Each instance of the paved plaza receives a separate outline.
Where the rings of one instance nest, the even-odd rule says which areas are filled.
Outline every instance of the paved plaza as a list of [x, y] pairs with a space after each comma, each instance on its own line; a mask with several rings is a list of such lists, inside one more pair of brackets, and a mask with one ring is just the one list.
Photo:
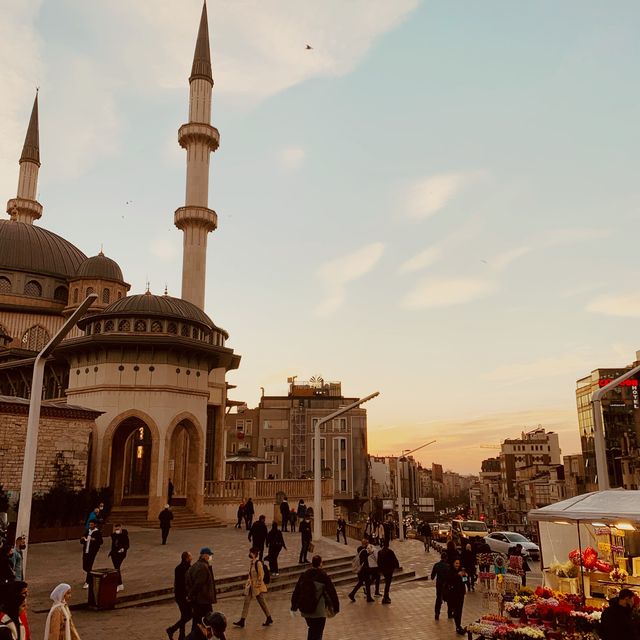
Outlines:
[[[354, 605], [346, 598], [350, 587], [338, 586], [342, 610], [336, 618], [327, 622], [325, 638], [345, 640], [376, 637], [384, 638], [408, 633], [417, 638], [455, 637], [454, 623], [445, 617], [436, 623], [433, 615], [435, 592], [434, 583], [425, 579], [438, 556], [433, 550], [427, 553], [420, 542], [409, 540], [402, 543], [394, 540], [392, 546], [404, 568], [416, 571], [416, 576], [422, 579], [392, 587], [392, 604], [386, 607], [379, 602], [368, 604], [360, 596]], [[190, 550], [195, 556], [200, 546], [209, 545], [214, 549], [213, 567], [216, 577], [239, 575], [247, 570], [249, 544], [246, 531], [229, 528], [216, 529], [172, 530], [166, 546], [160, 545], [160, 530], [130, 528], [131, 550], [122, 569], [127, 594], [145, 592], [172, 586], [174, 568], [183, 550]], [[87, 592], [81, 588], [84, 578], [81, 566], [81, 547], [78, 541], [35, 544], [30, 548], [28, 581], [30, 588], [29, 612], [34, 638], [42, 637], [50, 590], [60, 582], [68, 582], [73, 586], [73, 602], [86, 602]], [[110, 611], [74, 610], [74, 616], [81, 638], [95, 640], [113, 640], [115, 634], [126, 632], [128, 640], [167, 638], [163, 630], [177, 619], [177, 608], [172, 602]], [[277, 590], [267, 596], [275, 623], [272, 627], [262, 628], [263, 616], [256, 603], [252, 603], [246, 628], [242, 630], [230, 629], [229, 637], [252, 637], [256, 632], [274, 640], [306, 638], [306, 623], [298, 616], [292, 617], [289, 612], [290, 592]], [[354, 555], [357, 542], [349, 541], [348, 547], [326, 538], [317, 543], [317, 552], [327, 559]], [[287, 549], [280, 554], [281, 566], [297, 565], [300, 540], [300, 534], [284, 533]], [[466, 597], [463, 622], [473, 621], [486, 609], [481, 591]], [[222, 598], [216, 607], [227, 616], [229, 623], [239, 618], [242, 604], [240, 595]], [[112, 566], [107, 557], [109, 547], [106, 540], [95, 564], [95, 568]]]

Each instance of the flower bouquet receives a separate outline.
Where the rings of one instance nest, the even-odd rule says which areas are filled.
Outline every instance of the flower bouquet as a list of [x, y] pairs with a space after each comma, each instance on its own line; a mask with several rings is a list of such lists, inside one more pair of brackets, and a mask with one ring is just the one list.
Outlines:
[[628, 572], [623, 569], [616, 567], [610, 572], [609, 576], [611, 581], [620, 583], [624, 583], [627, 579], [629, 575]]

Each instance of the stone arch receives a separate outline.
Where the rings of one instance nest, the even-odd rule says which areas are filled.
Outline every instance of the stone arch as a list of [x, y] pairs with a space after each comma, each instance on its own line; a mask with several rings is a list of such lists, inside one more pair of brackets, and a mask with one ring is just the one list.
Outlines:
[[12, 289], [12, 285], [11, 281], [8, 277], [2, 276], [0, 276], [0, 294], [6, 294], [10, 293]]
[[151, 497], [155, 496], [157, 491], [157, 474], [161, 441], [158, 427], [155, 421], [145, 412], [133, 409], [123, 412], [111, 420], [103, 436], [101, 474], [101, 486], [111, 485], [114, 493], [114, 505], [122, 504], [124, 495], [124, 485], [126, 478], [124, 465], [126, 456], [132, 443], [128, 440], [135, 431], [143, 427], [148, 430], [148, 441], [139, 443], [142, 447], [149, 446], [148, 459], [148, 481], [145, 499], [141, 496], [136, 496], [135, 500], [140, 504], [149, 503]]
[[202, 509], [203, 501], [204, 481], [203, 464], [204, 438], [202, 428], [197, 418], [189, 412], [182, 412], [173, 418], [167, 430], [165, 445], [166, 456], [165, 471], [165, 491], [168, 487], [168, 479], [172, 480], [174, 487], [174, 503], [178, 504], [183, 503], [191, 510], [197, 513]]

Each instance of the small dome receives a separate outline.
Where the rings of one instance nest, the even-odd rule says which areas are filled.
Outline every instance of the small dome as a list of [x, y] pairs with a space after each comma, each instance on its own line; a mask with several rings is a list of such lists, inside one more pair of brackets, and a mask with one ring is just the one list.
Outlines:
[[113, 303], [104, 309], [100, 315], [104, 317], [109, 315], [120, 316], [124, 315], [152, 317], [156, 316], [181, 320], [197, 323], [209, 329], [219, 329], [209, 317], [195, 305], [182, 299], [164, 295], [160, 296], [147, 293], [134, 295], [125, 297]]
[[39, 226], [11, 220], [0, 220], [0, 268], [68, 279], [72, 277], [81, 263], [86, 259], [86, 255], [65, 239]]
[[121, 269], [117, 263], [100, 252], [98, 255], [89, 258], [80, 264], [75, 274], [75, 278], [86, 278], [103, 279], [121, 282], [124, 282], [123, 275]]

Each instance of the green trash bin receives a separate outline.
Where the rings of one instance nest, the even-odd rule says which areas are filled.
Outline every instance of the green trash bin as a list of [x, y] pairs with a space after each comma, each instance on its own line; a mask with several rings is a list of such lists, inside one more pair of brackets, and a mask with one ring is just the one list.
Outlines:
[[89, 582], [88, 599], [89, 606], [98, 610], [107, 610], [115, 607], [117, 593], [118, 579], [118, 571], [112, 568], [106, 568], [102, 569], [94, 569], [89, 574], [90, 578]]

